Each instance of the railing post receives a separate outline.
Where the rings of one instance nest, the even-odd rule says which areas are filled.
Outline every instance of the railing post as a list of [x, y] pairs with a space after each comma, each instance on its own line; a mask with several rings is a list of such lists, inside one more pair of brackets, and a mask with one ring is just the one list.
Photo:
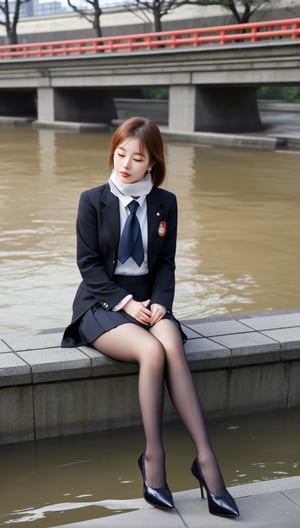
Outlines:
[[292, 37], [293, 39], [297, 39], [299, 36], [299, 34], [300, 24], [295, 22], [295, 23], [292, 24], [292, 30], [293, 28]]
[[257, 29], [254, 25], [254, 27], [252, 27], [251, 32], [251, 42], [256, 42], [257, 38]]

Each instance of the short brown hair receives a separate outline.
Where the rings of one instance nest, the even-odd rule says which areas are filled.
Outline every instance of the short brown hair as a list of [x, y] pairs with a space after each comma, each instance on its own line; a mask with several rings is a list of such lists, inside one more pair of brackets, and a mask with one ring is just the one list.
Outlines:
[[129, 137], [135, 137], [140, 140], [142, 147], [145, 146], [149, 153], [150, 158], [153, 165], [151, 173], [153, 185], [157, 187], [162, 183], [165, 177], [166, 168], [165, 163], [163, 142], [159, 128], [152, 120], [141, 117], [132, 117], [123, 122], [115, 131], [112, 138], [109, 155], [109, 161], [110, 169], [113, 169], [113, 161], [114, 153], [119, 144]]

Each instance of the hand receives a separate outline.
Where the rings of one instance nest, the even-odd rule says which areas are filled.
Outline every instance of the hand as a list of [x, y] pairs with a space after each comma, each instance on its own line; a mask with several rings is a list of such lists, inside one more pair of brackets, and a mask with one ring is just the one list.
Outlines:
[[165, 307], [159, 304], [153, 303], [150, 308], [151, 310], [151, 317], [150, 326], [152, 326], [154, 325], [163, 318], [167, 311]]
[[130, 299], [123, 308], [123, 311], [129, 315], [134, 318], [139, 322], [146, 325], [150, 325], [152, 314], [151, 310], [148, 307], [150, 303], [150, 299], [141, 302]]

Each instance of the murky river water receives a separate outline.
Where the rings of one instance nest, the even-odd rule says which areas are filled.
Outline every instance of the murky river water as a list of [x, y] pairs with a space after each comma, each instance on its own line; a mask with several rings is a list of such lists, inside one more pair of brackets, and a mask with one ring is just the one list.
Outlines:
[[[180, 221], [177, 260], [177, 287], [175, 310], [177, 317], [184, 318], [294, 308], [300, 307], [300, 246], [299, 242], [300, 224], [299, 206], [300, 200], [300, 153], [211, 148], [168, 142], [166, 146], [168, 177], [164, 185], [178, 195]], [[74, 226], [79, 194], [84, 189], [105, 182], [108, 176], [107, 155], [110, 133], [78, 134], [26, 128], [2, 128], [0, 130], [0, 247], [1, 269], [0, 282], [1, 302], [0, 309], [1, 333], [38, 328], [62, 327], [69, 321], [73, 296], [79, 281], [79, 274], [76, 268]]]
[[[143, 448], [143, 438], [141, 430], [106, 433], [68, 439], [50, 440], [16, 446], [2, 447], [0, 451], [0, 487], [1, 491], [0, 514], [0, 526], [15, 526], [19, 528], [47, 528], [114, 514], [137, 506], [123, 501], [142, 497], [142, 483], [137, 464], [137, 458]], [[285, 410], [245, 417], [236, 417], [230, 420], [220, 420], [209, 423], [210, 434], [221, 464], [227, 485], [233, 485], [297, 475], [300, 469], [299, 446], [299, 410]], [[198, 487], [191, 474], [190, 468], [194, 455], [193, 447], [184, 430], [179, 425], [165, 424], [165, 441], [167, 453], [168, 482], [174, 492]]]
[[[178, 195], [180, 217], [177, 262], [177, 288], [175, 311], [178, 318], [186, 318], [300, 307], [299, 239], [300, 225], [300, 154], [293, 152], [273, 152], [250, 150], [209, 148], [169, 142], [166, 146], [169, 173], [165, 186]], [[79, 134], [27, 128], [0, 128], [0, 251], [1, 263], [0, 286], [0, 334], [21, 330], [62, 327], [70, 320], [72, 299], [80, 277], [75, 264], [74, 225], [79, 194], [84, 189], [107, 180], [107, 150], [111, 134]], [[141, 480], [135, 460], [143, 448], [142, 432], [132, 431], [97, 435], [40, 442], [0, 448], [0, 526], [45, 528], [112, 514], [127, 507], [123, 500], [141, 496]], [[211, 435], [228, 485], [238, 484], [299, 474], [299, 410], [291, 410], [210, 422]], [[168, 458], [169, 483], [175, 492], [197, 486], [188, 469], [194, 454], [190, 441], [179, 425], [167, 424], [165, 433]]]

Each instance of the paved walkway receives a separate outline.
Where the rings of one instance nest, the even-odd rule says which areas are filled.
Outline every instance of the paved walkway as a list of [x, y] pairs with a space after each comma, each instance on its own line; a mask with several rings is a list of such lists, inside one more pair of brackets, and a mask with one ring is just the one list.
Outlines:
[[[152, 507], [142, 499], [115, 502], [111, 501], [104, 501], [98, 504], [111, 509], [127, 509], [126, 513], [81, 522], [58, 526], [55, 528], [193, 528], [227, 528], [239, 525], [244, 528], [300, 528], [300, 523], [300, 476], [234, 487], [230, 490], [236, 501], [240, 510], [240, 517], [233, 520], [215, 516], [209, 514], [206, 500], [200, 500], [199, 489], [182, 492], [174, 493], [175, 510], [171, 512], [165, 512]], [[132, 512], [127, 511], [134, 508]]]

